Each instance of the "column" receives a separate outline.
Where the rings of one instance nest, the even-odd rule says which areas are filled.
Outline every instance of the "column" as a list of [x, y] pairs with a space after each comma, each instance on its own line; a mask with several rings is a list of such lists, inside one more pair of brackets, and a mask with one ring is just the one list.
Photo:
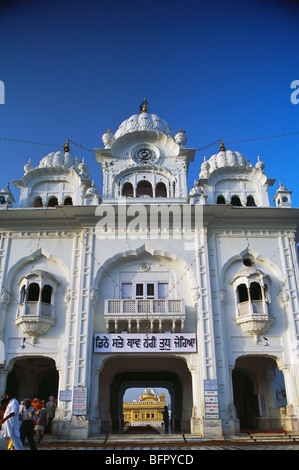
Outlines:
[[2, 400], [5, 396], [5, 392], [6, 388], [7, 378], [9, 371], [8, 369], [3, 369], [5, 370], [0, 370], [0, 400]]

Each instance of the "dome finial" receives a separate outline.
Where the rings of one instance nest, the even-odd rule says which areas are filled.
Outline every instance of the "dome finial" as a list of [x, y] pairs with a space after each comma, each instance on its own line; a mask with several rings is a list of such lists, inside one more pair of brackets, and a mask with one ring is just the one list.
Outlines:
[[143, 112], [147, 113], [148, 111], [147, 107], [148, 101], [147, 102], [146, 98], [144, 98], [143, 102], [140, 106], [140, 113], [144, 113]]
[[220, 151], [226, 151], [226, 149], [222, 141], [222, 139], [220, 139]]
[[69, 141], [69, 139], [67, 139], [67, 141], [64, 147], [64, 152], [66, 153], [70, 152]]

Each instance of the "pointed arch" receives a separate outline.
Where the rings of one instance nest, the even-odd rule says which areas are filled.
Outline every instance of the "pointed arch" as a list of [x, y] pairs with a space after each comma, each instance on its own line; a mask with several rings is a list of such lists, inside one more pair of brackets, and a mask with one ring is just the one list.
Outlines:
[[235, 263], [241, 262], [247, 255], [253, 258], [258, 262], [267, 266], [273, 273], [282, 285], [284, 277], [282, 272], [278, 265], [272, 262], [271, 259], [260, 254], [250, 248], [246, 248], [246, 249], [228, 259], [222, 267], [220, 275], [220, 284], [224, 289], [224, 280], [227, 270]]
[[62, 271], [66, 280], [70, 279], [70, 275], [69, 270], [63, 261], [55, 256], [52, 255], [42, 248], [40, 248], [34, 252], [18, 260], [9, 270], [6, 277], [6, 285], [10, 290], [12, 280], [17, 272], [22, 268], [27, 265], [32, 264], [42, 257], [46, 258], [49, 261], [59, 266]]
[[190, 280], [191, 284], [190, 289], [197, 289], [196, 277], [194, 272], [185, 260], [177, 255], [173, 253], [161, 250], [156, 250], [145, 244], [134, 250], [129, 250], [122, 252], [118, 253], [104, 262], [97, 272], [93, 282], [93, 289], [97, 290], [100, 281], [105, 272], [122, 259], [126, 259], [129, 257], [140, 257], [144, 254], [147, 254], [153, 257], [160, 257], [164, 258], [169, 261], [173, 261], [179, 263], [183, 269], [188, 270], [190, 276]]

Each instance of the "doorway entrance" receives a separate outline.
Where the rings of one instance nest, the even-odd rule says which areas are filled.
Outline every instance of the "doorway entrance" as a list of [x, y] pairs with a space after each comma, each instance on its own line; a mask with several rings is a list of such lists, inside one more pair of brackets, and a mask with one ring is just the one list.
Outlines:
[[181, 432], [182, 404], [182, 388], [177, 375], [166, 371], [146, 372], [137, 371], [139, 372], [126, 372], [118, 374], [114, 377], [111, 388], [110, 410], [112, 419], [112, 432], [123, 432], [125, 429], [125, 419], [123, 409], [123, 397], [126, 390], [133, 387], [154, 388], [158, 387], [167, 389], [170, 396], [171, 403], [170, 404], [171, 413], [170, 420], [170, 429], [174, 432]]
[[254, 429], [254, 417], [257, 416], [257, 406], [256, 399], [257, 395], [255, 395], [254, 390], [254, 385], [247, 372], [239, 370], [233, 370], [233, 379], [234, 401], [235, 406], [237, 411], [237, 415], [239, 419], [240, 423], [240, 430], [250, 430]]
[[57, 399], [59, 379], [54, 359], [42, 357], [27, 357], [16, 359], [12, 371], [8, 374], [6, 388], [6, 395], [15, 395], [20, 402], [27, 397], [32, 398], [37, 397], [43, 400], [48, 400], [49, 396], [53, 396]]
[[234, 403], [240, 424], [240, 431], [282, 431], [284, 426], [283, 419], [285, 408], [287, 404], [286, 399], [283, 373], [278, 368], [275, 359], [267, 356], [245, 356], [237, 359], [232, 376]]
[[123, 403], [123, 398], [127, 389], [134, 387], [150, 388], [152, 389], [163, 388], [167, 390], [170, 398], [171, 415], [169, 421], [169, 426], [173, 432], [182, 432], [186, 433], [190, 432], [190, 422], [192, 415], [193, 402], [192, 391], [192, 378], [186, 361], [182, 358], [178, 357], [155, 355], [132, 355], [121, 356], [119, 355], [108, 358], [103, 365], [102, 370], [99, 376], [99, 411], [101, 422], [101, 433], [119, 433], [125, 431], [125, 425]]

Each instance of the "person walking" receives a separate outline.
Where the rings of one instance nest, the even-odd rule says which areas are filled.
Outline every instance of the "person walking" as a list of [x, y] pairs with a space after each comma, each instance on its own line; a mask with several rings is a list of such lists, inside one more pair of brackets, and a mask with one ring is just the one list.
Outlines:
[[[4, 415], [5, 411], [8, 404], [9, 400], [8, 398], [5, 398], [1, 400], [0, 413], [0, 422]], [[6, 438], [2, 437], [0, 437], [0, 450], [6, 450], [8, 449], [7, 440]], [[1, 431], [1, 427], [2, 425], [0, 423], [0, 431]], [[0, 433], [1, 435], [1, 432]]]
[[9, 401], [6, 407], [3, 417], [0, 421], [1, 428], [0, 437], [5, 439], [7, 443], [11, 440], [15, 450], [24, 450], [23, 444], [20, 438], [19, 417], [19, 403], [15, 397], [12, 397]]
[[163, 419], [164, 423], [165, 433], [168, 434], [169, 428], [169, 415], [168, 408], [165, 404], [163, 412]]
[[42, 407], [42, 408], [37, 411], [37, 419], [35, 427], [35, 431], [37, 436], [37, 442], [38, 444], [42, 441], [45, 427], [47, 424], [47, 410], [45, 407], [45, 401], [41, 401]]
[[45, 406], [47, 411], [47, 414], [48, 422], [46, 430], [47, 433], [51, 434], [51, 431], [52, 421], [55, 415], [56, 408], [56, 404], [54, 400], [54, 396], [50, 396], [48, 401]]
[[22, 422], [20, 428], [20, 437], [24, 446], [26, 436], [31, 450], [37, 450], [36, 444], [34, 438], [34, 426], [33, 421], [36, 421], [37, 418], [36, 415], [35, 407], [31, 405], [31, 401], [28, 397], [24, 401], [24, 406], [22, 410], [21, 415]]

